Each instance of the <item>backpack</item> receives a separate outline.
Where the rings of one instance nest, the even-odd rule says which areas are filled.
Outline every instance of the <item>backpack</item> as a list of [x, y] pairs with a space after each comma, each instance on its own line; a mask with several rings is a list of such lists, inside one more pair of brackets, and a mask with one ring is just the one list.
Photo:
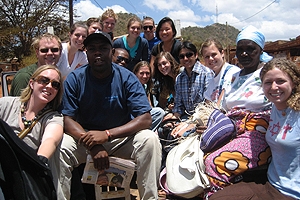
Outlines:
[[13, 200], [57, 200], [56, 191], [53, 183], [52, 176], [50, 169], [44, 162], [40, 160], [34, 149], [30, 147], [18, 137], [10, 127], [4, 121], [0, 119], [0, 184], [1, 188], [0, 193], [0, 199]]

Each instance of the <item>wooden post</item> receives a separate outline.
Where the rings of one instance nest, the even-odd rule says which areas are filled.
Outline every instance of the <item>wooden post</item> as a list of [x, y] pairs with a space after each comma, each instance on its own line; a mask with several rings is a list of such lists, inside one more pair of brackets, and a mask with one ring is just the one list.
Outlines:
[[73, 0], [69, 0], [69, 21], [70, 29], [73, 24]]
[[230, 51], [228, 43], [228, 24], [226, 20], [226, 42], [227, 56], [227, 62], [230, 63], [230, 59], [229, 61], [230, 55], [229, 56], [230, 52]]

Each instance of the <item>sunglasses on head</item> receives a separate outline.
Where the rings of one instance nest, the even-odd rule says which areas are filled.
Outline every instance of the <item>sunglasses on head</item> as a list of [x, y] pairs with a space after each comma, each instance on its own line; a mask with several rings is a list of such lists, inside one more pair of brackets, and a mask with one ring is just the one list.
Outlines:
[[193, 52], [189, 52], [185, 54], [180, 54], [179, 57], [179, 59], [184, 59], [185, 57], [189, 58], [193, 56], [195, 54]]
[[54, 90], [59, 90], [60, 88], [60, 82], [54, 80], [50, 80], [50, 79], [44, 76], [39, 76], [35, 78], [34, 81], [36, 81], [38, 83], [43, 85], [44, 86], [48, 85], [51, 81], [51, 84], [52, 88], [56, 89]]
[[149, 27], [150, 32], [154, 27], [152, 26], [143, 26], [143, 29], [146, 31]]
[[60, 49], [59, 48], [44, 48], [39, 50], [41, 53], [48, 53], [49, 51], [49, 49], [50, 49], [51, 52], [54, 53], [58, 52]]
[[123, 61], [127, 64], [131, 61], [127, 58], [121, 56], [117, 56], [117, 62], [122, 62]]

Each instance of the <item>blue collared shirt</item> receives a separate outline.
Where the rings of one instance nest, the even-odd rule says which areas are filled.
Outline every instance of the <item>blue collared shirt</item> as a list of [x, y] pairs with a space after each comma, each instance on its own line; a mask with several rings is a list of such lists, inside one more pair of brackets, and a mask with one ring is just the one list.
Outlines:
[[178, 113], [182, 115], [186, 112], [193, 114], [196, 107], [198, 103], [202, 102], [204, 99], [204, 93], [208, 86], [209, 81], [215, 77], [213, 71], [203, 65], [198, 61], [195, 64], [191, 73], [191, 77], [188, 76], [186, 69], [177, 76], [175, 84], [175, 103], [173, 113]]

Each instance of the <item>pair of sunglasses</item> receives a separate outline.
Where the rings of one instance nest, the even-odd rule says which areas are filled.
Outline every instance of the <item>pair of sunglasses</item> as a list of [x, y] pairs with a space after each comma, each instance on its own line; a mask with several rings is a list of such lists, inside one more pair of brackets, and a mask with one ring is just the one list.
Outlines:
[[43, 85], [44, 86], [48, 85], [51, 81], [51, 84], [52, 88], [56, 89], [54, 90], [59, 90], [60, 88], [60, 82], [54, 80], [50, 80], [50, 79], [44, 76], [39, 76], [35, 78], [34, 81], [36, 81], [38, 83]]
[[193, 56], [195, 54], [193, 52], [189, 52], [185, 54], [180, 54], [179, 57], [179, 59], [184, 59], [185, 57], [189, 58]]
[[154, 27], [152, 26], [143, 26], [143, 29], [146, 31], [149, 27], [150, 32]]
[[54, 53], [58, 52], [60, 49], [59, 48], [44, 48], [39, 50], [41, 53], [48, 53], [49, 51], [49, 49], [50, 49], [51, 52]]
[[117, 56], [117, 62], [122, 62], [123, 61], [127, 64], [131, 61], [127, 58], [121, 56]]

